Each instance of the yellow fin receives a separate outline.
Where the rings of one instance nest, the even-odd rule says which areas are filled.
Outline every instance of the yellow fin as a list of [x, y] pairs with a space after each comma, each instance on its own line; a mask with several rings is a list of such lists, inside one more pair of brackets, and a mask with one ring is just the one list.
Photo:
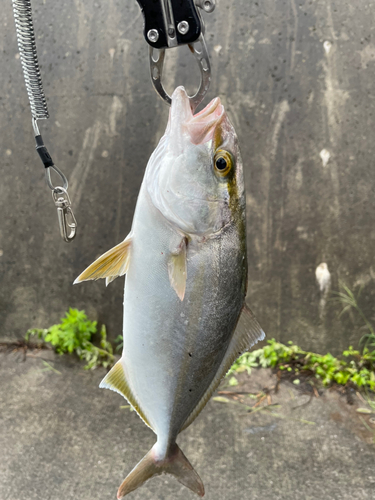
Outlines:
[[74, 282], [76, 284], [88, 280], [96, 280], [102, 278], [106, 278], [106, 285], [107, 285], [119, 276], [123, 275], [128, 271], [130, 259], [130, 252], [132, 240], [130, 234], [125, 240], [105, 253], [95, 261], [84, 271], [78, 276]]
[[243, 308], [234, 333], [229, 345], [226, 353], [214, 379], [197, 405], [185, 422], [181, 430], [186, 429], [196, 418], [203, 409], [209, 400], [221, 381], [236, 359], [244, 352], [248, 350], [255, 344], [265, 338], [265, 334], [252, 312], [245, 303]]
[[99, 386], [101, 388], [106, 388], [118, 393], [122, 395], [129, 403], [143, 420], [147, 426], [153, 430], [146, 417], [144, 413], [140, 407], [135, 397], [131, 391], [127, 382], [123, 368], [121, 358], [108, 373], [101, 382]]
[[201, 479], [192, 466], [178, 445], [174, 442], [168, 448], [167, 453], [160, 458], [156, 444], [147, 454], [133, 469], [128, 475], [120, 486], [116, 498], [121, 499], [129, 493], [135, 490], [150, 478], [164, 473], [172, 475], [182, 484], [203, 498], [204, 494], [204, 486]]
[[184, 236], [179, 246], [171, 255], [168, 264], [168, 271], [170, 283], [172, 287], [182, 302], [185, 294], [187, 274], [186, 251], [187, 241]]

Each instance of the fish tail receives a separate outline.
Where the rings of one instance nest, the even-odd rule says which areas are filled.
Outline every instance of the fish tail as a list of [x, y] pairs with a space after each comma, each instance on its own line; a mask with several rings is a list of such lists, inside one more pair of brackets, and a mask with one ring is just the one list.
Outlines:
[[178, 481], [202, 497], [204, 496], [204, 486], [199, 476], [176, 443], [169, 447], [167, 454], [161, 460], [158, 456], [156, 445], [152, 448], [127, 476], [119, 488], [117, 495], [119, 500], [132, 491], [136, 489], [151, 477], [165, 473], [175, 476]]

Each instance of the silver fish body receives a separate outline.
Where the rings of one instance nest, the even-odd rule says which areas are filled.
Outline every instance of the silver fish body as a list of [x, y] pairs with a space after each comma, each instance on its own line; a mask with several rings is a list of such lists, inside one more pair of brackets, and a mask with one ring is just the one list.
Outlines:
[[175, 475], [178, 480], [203, 497], [204, 489], [201, 480], [176, 444], [177, 435], [195, 419], [235, 359], [257, 341], [263, 338], [264, 334], [250, 311], [244, 310], [247, 281], [245, 198], [242, 165], [235, 133], [218, 99], [214, 100], [198, 115], [192, 115], [185, 90], [179, 87], [173, 94], [170, 118], [167, 130], [149, 161], [139, 195], [130, 234], [126, 240], [89, 267], [76, 281], [106, 277], [109, 282], [126, 271], [123, 332], [124, 347], [122, 358], [100, 384], [124, 395], [157, 436], [157, 443], [128, 476], [120, 487], [118, 497], [122, 497], [139, 486], [150, 477], [165, 472]]
[[[126, 278], [124, 306], [124, 350], [122, 360], [125, 373], [132, 390], [157, 436], [161, 446], [165, 448], [170, 440], [175, 440], [184, 423], [194, 409], [215, 376], [227, 348], [244, 302], [246, 275], [245, 266], [246, 256], [238, 241], [238, 235], [232, 226], [225, 227], [218, 235], [207, 238], [193, 235], [187, 245], [187, 280], [184, 301], [180, 300], [171, 285], [168, 276], [169, 249], [179, 245], [181, 237], [152, 204], [146, 192], [142, 187], [134, 221], [134, 243], [132, 261]], [[138, 252], [138, 244], [143, 250]]]

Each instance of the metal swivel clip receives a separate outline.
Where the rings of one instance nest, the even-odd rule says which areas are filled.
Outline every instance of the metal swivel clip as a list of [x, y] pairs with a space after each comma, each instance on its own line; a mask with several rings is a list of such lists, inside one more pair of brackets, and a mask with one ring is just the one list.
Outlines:
[[215, 8], [215, 0], [183, 0], [160, 0], [156, 2], [152, 0], [137, 0], [142, 10], [144, 17], [144, 36], [150, 47], [149, 60], [150, 64], [151, 80], [156, 91], [163, 100], [171, 105], [171, 98], [163, 87], [162, 78], [165, 54], [166, 49], [187, 44], [195, 58], [199, 66], [201, 77], [200, 85], [197, 91], [193, 96], [189, 96], [191, 106], [193, 113], [203, 99], [207, 92], [211, 81], [211, 69], [209, 57], [204, 37], [204, 24], [198, 7], [208, 13], [212, 12]]
[[61, 237], [67, 242], [69, 242], [74, 239], [76, 233], [77, 223], [73, 211], [72, 211], [70, 199], [66, 189], [61, 187], [57, 187], [52, 191], [52, 195], [57, 211], [59, 225]]
[[[72, 209], [70, 199], [67, 191], [68, 187], [68, 180], [64, 174], [54, 163], [46, 147], [45, 146], [37, 125], [37, 120], [33, 118], [33, 125], [36, 143], [36, 149], [45, 167], [45, 177], [47, 185], [51, 189], [53, 200], [57, 209], [58, 220], [61, 237], [67, 242], [72, 241], [76, 235], [77, 226], [77, 222]], [[54, 186], [51, 177], [51, 170], [54, 170], [61, 180], [61, 185]]]

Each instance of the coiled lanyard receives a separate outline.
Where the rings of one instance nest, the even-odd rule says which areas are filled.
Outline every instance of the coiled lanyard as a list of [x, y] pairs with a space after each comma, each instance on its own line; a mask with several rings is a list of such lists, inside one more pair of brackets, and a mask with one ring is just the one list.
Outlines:
[[[44, 143], [38, 127], [37, 121], [43, 119], [48, 119], [49, 115], [40, 72], [36, 50], [35, 37], [32, 19], [31, 0], [12, 0], [17, 36], [18, 45], [26, 87], [30, 103], [32, 118], [32, 122], [36, 144], [36, 149], [45, 167], [45, 178], [48, 186], [52, 192], [52, 197], [57, 210], [60, 233], [65, 242], [69, 242], [73, 240], [76, 235], [77, 223], [71, 206], [71, 202], [68, 193], [68, 181], [65, 175], [54, 163]], [[51, 179], [51, 169], [55, 171], [60, 178], [61, 184], [54, 186]]]

